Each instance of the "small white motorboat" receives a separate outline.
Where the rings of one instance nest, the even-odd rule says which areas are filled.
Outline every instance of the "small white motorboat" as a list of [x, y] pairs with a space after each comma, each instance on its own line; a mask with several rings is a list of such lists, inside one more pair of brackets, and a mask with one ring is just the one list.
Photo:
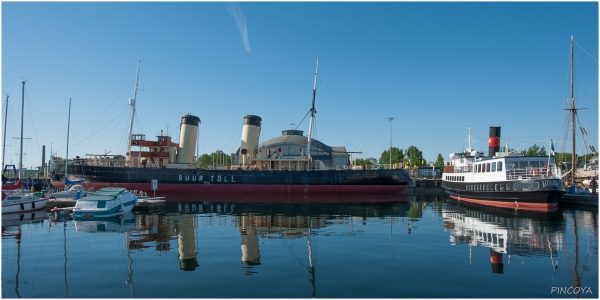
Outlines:
[[54, 193], [51, 193], [49, 197], [58, 199], [60, 198], [73, 199], [77, 200], [86, 196], [87, 194], [86, 190], [85, 189], [82, 185], [73, 185], [67, 190]]
[[3, 190], [2, 209], [2, 214], [20, 213], [38, 210], [44, 208], [48, 202], [48, 198], [38, 196], [38, 193], [25, 193], [18, 191], [13, 191], [10, 193], [5, 193]]
[[73, 210], [73, 219], [108, 217], [118, 215], [132, 211], [133, 207], [138, 205], [138, 197], [124, 188], [112, 188], [104, 188], [89, 194], [85, 197], [78, 199], [75, 207]]

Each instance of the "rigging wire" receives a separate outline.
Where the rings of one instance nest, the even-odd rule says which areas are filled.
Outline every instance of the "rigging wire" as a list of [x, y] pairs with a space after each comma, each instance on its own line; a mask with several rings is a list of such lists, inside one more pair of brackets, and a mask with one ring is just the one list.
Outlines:
[[[379, 131], [375, 130], [375, 129], [368, 120], [357, 107], [350, 97], [342, 89], [340, 85], [333, 76], [329, 70], [328, 70], [326, 65], [322, 65], [331, 77], [331, 80], [337, 85], [341, 92], [357, 111], [365, 121], [382, 141], [383, 143], [387, 145], [387, 140], [379, 134]], [[357, 150], [359, 150], [358, 147]]]
[[[107, 105], [97, 114], [95, 118], [91, 119], [89, 122], [85, 122], [86, 124], [84, 127], [76, 131], [73, 138], [76, 140], [80, 133], [86, 132], [89, 130], [85, 130], [92, 124], [97, 125], [100, 119], [100, 116], [104, 114], [108, 109], [110, 107], [119, 99], [121, 99], [121, 97], [131, 86], [136, 80], [132, 80], [111, 102]], [[112, 94], [120, 83], [121, 83], [131, 74], [132, 70], [131, 68], [121, 79], [117, 85], [108, 94], [105, 98], [106, 100], [108, 97], [108, 95]], [[84, 149], [90, 149], [89, 145], [92, 141], [92, 139], [88, 139], [88, 144]], [[98, 111], [98, 109], [93, 109], [90, 111]], [[82, 140], [85, 140], [91, 136], [89, 136]], [[101, 107], [98, 103], [97, 108]], [[105, 103], [105, 101], [101, 101], [100, 103]], [[107, 126], [105, 125], [103, 128]], [[93, 131], [96, 132], [98, 131]]]
[[349, 144], [356, 149], [359, 149], [347, 140], [332, 127], [322, 116], [319, 116], [320, 118], [321, 119], [335, 132], [345, 141]]

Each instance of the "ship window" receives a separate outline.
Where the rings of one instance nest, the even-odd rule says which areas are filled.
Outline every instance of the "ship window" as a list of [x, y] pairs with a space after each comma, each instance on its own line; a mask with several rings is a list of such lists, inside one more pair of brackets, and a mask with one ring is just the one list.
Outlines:
[[506, 190], [509, 191], [510, 191], [511, 187], [511, 185], [512, 184], [508, 183], [506, 185]]
[[523, 182], [522, 185], [522, 189], [524, 190], [528, 190], [529, 188], [528, 184], [527, 182]]
[[517, 191], [518, 189], [519, 191], [519, 183], [517, 182], [516, 181], [513, 185], [513, 190]]
[[498, 184], [494, 184], [496, 185], [494, 187], [495, 191], [499, 191], [499, 187]]
[[519, 162], [519, 168], [527, 168], [529, 166], [528, 161], [523, 161]]
[[496, 172], [496, 162], [494, 162], [491, 164], [492, 168], [491, 171], [494, 172]]
[[491, 168], [490, 163], [487, 163], [487, 165], [486, 172], [490, 172]]
[[476, 167], [476, 172], [479, 173], [481, 172], [481, 164], [477, 164]]
[[500, 191], [504, 191], [504, 185], [502, 184], [500, 184]]
[[533, 183], [532, 184], [532, 189], [539, 189], [539, 182], [535, 182]]
[[106, 204], [106, 201], [98, 201], [97, 204], [97, 208], [105, 208]]
[[532, 167], [538, 168], [539, 166], [539, 162], [537, 161], [531, 161], [530, 164], [531, 168]]
[[502, 168], [503, 164], [502, 162], [498, 162], [497, 172], [498, 170], [499, 172], [503, 170]]

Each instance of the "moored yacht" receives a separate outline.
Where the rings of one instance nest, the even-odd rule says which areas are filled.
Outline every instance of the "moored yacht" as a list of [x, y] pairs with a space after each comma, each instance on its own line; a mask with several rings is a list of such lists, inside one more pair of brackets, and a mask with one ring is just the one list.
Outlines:
[[109, 217], [131, 212], [134, 206], [138, 205], [138, 198], [133, 194], [124, 188], [104, 188], [95, 192], [93, 192], [83, 198], [77, 200], [76, 205], [73, 210], [73, 219], [105, 217]]
[[488, 158], [482, 153], [471, 149], [470, 147], [461, 153], [451, 153], [452, 165], [445, 167], [442, 179], [442, 185], [449, 197], [456, 200], [500, 207], [534, 210], [549, 210], [556, 209], [558, 202], [565, 192], [560, 170], [556, 165], [554, 157], [550, 156], [522, 156], [511, 152], [507, 153], [499, 152], [500, 138], [500, 127], [490, 127], [489, 150]]

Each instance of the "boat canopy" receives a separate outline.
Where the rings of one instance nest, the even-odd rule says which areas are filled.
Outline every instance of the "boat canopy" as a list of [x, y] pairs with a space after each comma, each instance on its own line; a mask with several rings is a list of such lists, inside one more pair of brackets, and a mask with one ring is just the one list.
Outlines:
[[72, 181], [65, 177], [64, 179], [65, 183], [65, 185], [70, 185], [82, 183], [86, 180], [82, 180]]
[[119, 194], [126, 192], [128, 190], [125, 188], [104, 188], [92, 193], [87, 196], [80, 199], [77, 201], [108, 201], [115, 200]]

